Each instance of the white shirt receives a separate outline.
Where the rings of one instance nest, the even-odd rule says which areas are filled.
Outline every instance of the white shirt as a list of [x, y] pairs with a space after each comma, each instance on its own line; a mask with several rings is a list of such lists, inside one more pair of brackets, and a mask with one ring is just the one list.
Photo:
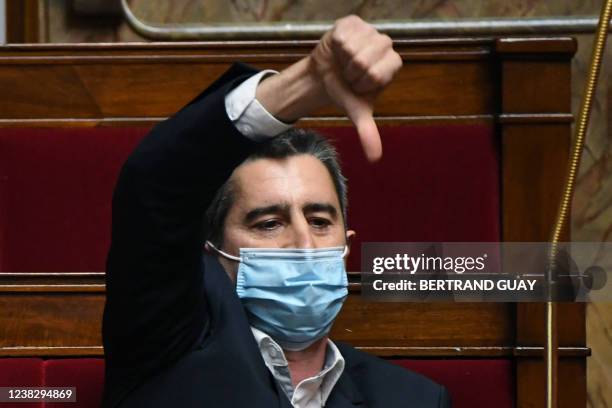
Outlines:
[[277, 135], [292, 127], [280, 121], [268, 112], [255, 98], [257, 86], [264, 76], [271, 74], [275, 74], [278, 72], [271, 70], [265, 70], [254, 75], [242, 83], [228, 94], [225, 98], [225, 105], [228, 116], [233, 122], [237, 129], [245, 136], [255, 141], [262, 141], [266, 139]]
[[314, 376], [304, 379], [294, 388], [292, 384], [288, 363], [282, 349], [269, 335], [255, 328], [251, 327], [254, 336], [266, 365], [290, 401], [294, 408], [320, 408], [324, 406], [333, 388], [344, 370], [345, 361], [337, 347], [332, 341], [328, 339], [323, 369]]
[[[255, 328], [251, 327], [254, 336], [266, 365], [295, 408], [320, 408], [324, 406], [333, 388], [344, 370], [345, 362], [339, 350], [331, 340], [328, 341], [324, 365], [323, 369], [315, 376], [304, 379], [294, 388], [292, 384], [288, 363], [281, 347], [267, 334]], [[257, 86], [264, 76], [278, 72], [270, 70], [265, 70], [249, 78], [229, 93], [225, 98], [225, 106], [228, 116], [243, 135], [255, 141], [260, 141], [278, 135], [292, 126], [278, 120], [265, 109], [255, 98]]]

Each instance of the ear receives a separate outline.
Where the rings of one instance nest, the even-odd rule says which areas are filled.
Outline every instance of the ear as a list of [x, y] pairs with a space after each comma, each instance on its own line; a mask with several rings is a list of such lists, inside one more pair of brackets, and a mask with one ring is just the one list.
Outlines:
[[353, 230], [347, 230], [346, 233], [346, 238], [347, 252], [347, 256], [350, 254], [352, 239], [353, 238], [356, 236], [356, 232]]

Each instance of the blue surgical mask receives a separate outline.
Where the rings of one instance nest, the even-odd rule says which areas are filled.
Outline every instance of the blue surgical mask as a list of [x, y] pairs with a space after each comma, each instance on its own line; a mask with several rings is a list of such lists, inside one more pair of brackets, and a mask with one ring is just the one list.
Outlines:
[[246, 311], [251, 325], [271, 336], [283, 348], [289, 350], [303, 350], [328, 333], [348, 294], [348, 285], [344, 262], [344, 257], [347, 251], [346, 247], [311, 249], [255, 248], [241, 248], [239, 257], [233, 256], [215, 248], [209, 241], [207, 245], [226, 258], [239, 262], [236, 285], [236, 291]]

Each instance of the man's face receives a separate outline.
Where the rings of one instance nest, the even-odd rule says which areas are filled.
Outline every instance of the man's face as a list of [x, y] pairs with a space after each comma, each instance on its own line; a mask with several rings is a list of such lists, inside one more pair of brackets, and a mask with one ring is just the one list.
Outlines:
[[[224, 251], [237, 256], [240, 248], [318, 248], [344, 246], [354, 231], [345, 232], [344, 223], [339, 201], [331, 176], [325, 166], [317, 159], [310, 155], [298, 155], [283, 159], [259, 159], [245, 163], [235, 169], [232, 176], [234, 197], [233, 204], [229, 210], [224, 225], [224, 238], [222, 247]], [[230, 276], [234, 281], [237, 273], [237, 263], [220, 257], [218, 258]]]

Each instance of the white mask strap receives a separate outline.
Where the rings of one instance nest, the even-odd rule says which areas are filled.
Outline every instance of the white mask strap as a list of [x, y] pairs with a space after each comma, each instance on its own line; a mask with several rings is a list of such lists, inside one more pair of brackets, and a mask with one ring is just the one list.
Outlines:
[[210, 241], [206, 241], [205, 246], [212, 249], [220, 255], [228, 259], [239, 262], [241, 261], [241, 258], [229, 254], [215, 247]]
[[345, 244], [343, 254], [342, 253], [342, 258], [345, 258], [348, 253], [349, 248], [347, 244], [346, 246]]
[[[241, 261], [241, 258], [229, 254], [215, 247], [210, 241], [206, 241], [205, 246], [205, 247], [210, 248], [216, 252], [220, 255], [228, 259], [239, 262]], [[342, 258], [345, 258], [348, 253], [349, 247], [348, 249], [348, 245], [345, 245], [344, 248], [342, 255]]]

